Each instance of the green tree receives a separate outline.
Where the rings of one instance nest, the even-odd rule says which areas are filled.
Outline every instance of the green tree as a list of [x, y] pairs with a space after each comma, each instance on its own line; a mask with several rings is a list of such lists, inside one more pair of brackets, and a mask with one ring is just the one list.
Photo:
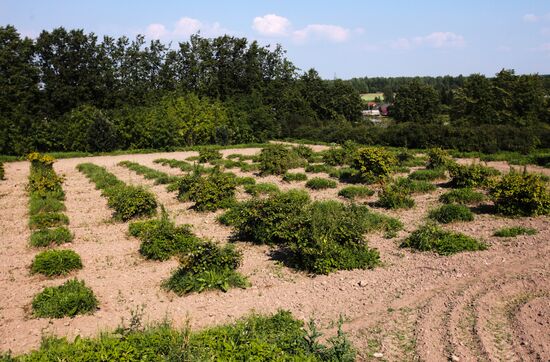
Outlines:
[[400, 121], [426, 123], [434, 121], [440, 113], [440, 102], [438, 94], [433, 87], [416, 80], [411, 82], [402, 86], [398, 89], [393, 107], [391, 109], [391, 116]]

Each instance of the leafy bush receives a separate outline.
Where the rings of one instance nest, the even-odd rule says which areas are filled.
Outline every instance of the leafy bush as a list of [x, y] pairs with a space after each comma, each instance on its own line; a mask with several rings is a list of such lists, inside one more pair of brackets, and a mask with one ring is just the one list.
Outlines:
[[82, 268], [82, 264], [80, 256], [75, 252], [71, 250], [47, 250], [36, 255], [32, 263], [31, 268], [31, 273], [39, 273], [49, 277], [60, 275], [64, 275], [73, 270]]
[[505, 215], [516, 216], [527, 216], [546, 215], [550, 214], [550, 194], [547, 184], [541, 179], [540, 175], [525, 173], [510, 172], [506, 175], [490, 189], [490, 195], [493, 199], [496, 211]]
[[270, 183], [258, 183], [256, 184], [250, 185], [246, 185], [244, 189], [245, 189], [245, 192], [253, 196], [256, 196], [261, 194], [266, 195], [274, 194], [280, 192], [279, 188], [276, 184]]
[[457, 221], [471, 221], [475, 218], [473, 214], [469, 208], [463, 205], [457, 204], [447, 204], [435, 209], [430, 211], [429, 216], [430, 219], [440, 222], [445, 224]]
[[458, 189], [454, 189], [443, 194], [439, 197], [439, 201], [448, 204], [452, 203], [465, 204], [476, 204], [485, 201], [485, 195], [470, 188], [460, 188]]
[[306, 181], [307, 179], [307, 175], [304, 173], [292, 173], [286, 172], [283, 177], [282, 180], [286, 182], [299, 181]]
[[414, 207], [415, 201], [410, 197], [410, 193], [408, 190], [393, 183], [389, 183], [379, 193], [379, 200], [377, 201], [377, 205], [384, 208], [391, 209], [408, 209]]
[[40, 229], [65, 225], [69, 224], [69, 220], [67, 216], [63, 214], [59, 213], [41, 213], [39, 214], [31, 215], [29, 221], [29, 227], [32, 229]]
[[451, 183], [452, 187], [464, 188], [467, 187], [479, 187], [488, 186], [492, 176], [496, 176], [500, 173], [496, 170], [479, 164], [463, 165], [456, 164], [449, 167], [449, 171], [451, 179]]
[[52, 195], [49, 193], [44, 196], [39, 195], [32, 193], [30, 198], [29, 211], [29, 215], [35, 215], [41, 213], [53, 213], [63, 211], [66, 209], [64, 203], [55, 196], [57, 195]]
[[310, 147], [303, 145], [299, 145], [292, 148], [292, 151], [301, 158], [306, 159], [304, 160], [310, 161], [314, 155], [313, 151]]
[[38, 166], [33, 163], [31, 167], [31, 173], [29, 177], [29, 183], [27, 187], [28, 191], [32, 194], [40, 195], [41, 196], [45, 196], [49, 193], [53, 193], [58, 195], [62, 195], [62, 186], [63, 178], [57, 176], [50, 163], [46, 167], [44, 164], [38, 163]]
[[146, 179], [150, 179], [155, 180], [155, 184], [168, 184], [176, 182], [178, 178], [174, 176], [171, 176], [163, 172], [144, 166], [134, 162], [128, 161], [121, 161], [118, 165], [125, 167], [135, 172], [140, 175], [143, 175]]
[[202, 177], [195, 174], [184, 177], [179, 184], [179, 197], [182, 201], [186, 199], [195, 202], [194, 208], [198, 211], [214, 211], [220, 208], [224, 208], [228, 207], [235, 202], [236, 178], [232, 175], [216, 171], [207, 177]]
[[411, 179], [411, 180], [428, 181], [432, 181], [440, 179], [444, 179], [446, 177], [444, 168], [437, 168], [435, 169], [429, 169], [417, 170], [413, 172], [407, 177]]
[[65, 243], [71, 242], [73, 240], [73, 236], [70, 232], [66, 227], [59, 227], [52, 229], [43, 229], [36, 231], [31, 235], [30, 242], [31, 246], [38, 247], [45, 247], [49, 246], [53, 244], [59, 245]]
[[393, 167], [398, 163], [395, 157], [391, 152], [379, 147], [367, 147], [365, 148], [361, 148], [356, 151], [354, 157], [351, 162], [350, 166], [358, 172], [361, 179], [365, 182], [375, 182], [386, 178], [391, 174]]
[[168, 159], [160, 158], [162, 159], [157, 159], [152, 162], [163, 164], [162, 165], [171, 167], [172, 168], [178, 168], [182, 171], [189, 171], [193, 170], [193, 165], [185, 161], [172, 159]]
[[493, 235], [497, 237], [515, 237], [521, 235], [533, 235], [537, 234], [537, 230], [533, 228], [529, 228], [518, 226], [517, 227], [513, 227], [500, 229], [496, 231], [495, 231]]
[[32, 303], [33, 314], [37, 317], [60, 318], [67, 316], [72, 317], [79, 314], [86, 314], [97, 310], [98, 302], [92, 290], [85, 286], [85, 282], [74, 279], [66, 282], [63, 285], [55, 287], [48, 287], [34, 297]]
[[484, 243], [463, 234], [444, 230], [436, 225], [430, 224], [426, 224], [415, 231], [401, 243], [400, 247], [406, 247], [416, 249], [422, 251], [432, 251], [442, 255], [449, 255], [464, 251], [475, 251], [487, 249], [487, 245]]
[[275, 144], [277, 145], [270, 145], [262, 150], [258, 157], [260, 174], [263, 175], [273, 174], [278, 175], [282, 175], [290, 169], [297, 167], [301, 167], [305, 165], [306, 161], [294, 152], [285, 147], [286, 146]]
[[428, 158], [427, 169], [444, 169], [454, 164], [455, 163], [453, 159], [449, 153], [444, 150], [440, 148], [432, 148], [428, 150]]
[[337, 183], [335, 181], [328, 179], [316, 177], [311, 179], [310, 179], [306, 182], [305, 186], [308, 188], [315, 190], [318, 190], [330, 188], [335, 188], [337, 187]]
[[333, 166], [349, 164], [352, 160], [356, 151], [360, 147], [357, 143], [350, 141], [346, 141], [341, 148], [332, 148], [323, 152], [323, 162], [329, 165]]
[[148, 217], [156, 214], [157, 204], [156, 198], [152, 193], [140, 186], [126, 185], [114, 187], [108, 190], [109, 197], [107, 205], [115, 210], [113, 217], [118, 220], [127, 221], [133, 218], [140, 217]]
[[365, 186], [348, 186], [341, 189], [338, 194], [340, 196], [352, 200], [356, 198], [361, 198], [370, 196], [374, 195], [374, 191], [369, 188]]
[[199, 163], [205, 163], [224, 158], [223, 157], [223, 156], [219, 150], [212, 148], [202, 148], [200, 149], [199, 150], [199, 154], [198, 159]]

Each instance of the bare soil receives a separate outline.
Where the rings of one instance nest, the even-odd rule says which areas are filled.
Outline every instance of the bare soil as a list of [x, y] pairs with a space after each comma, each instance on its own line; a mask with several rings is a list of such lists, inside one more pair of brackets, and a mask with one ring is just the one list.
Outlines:
[[[387, 240], [380, 234], [367, 235], [370, 245], [379, 249], [383, 265], [373, 270], [342, 271], [325, 276], [314, 277], [289, 269], [272, 259], [270, 247], [236, 243], [245, 256], [240, 271], [250, 279], [252, 287], [221, 292], [208, 292], [180, 297], [162, 290], [160, 285], [177, 266], [177, 261], [156, 262], [143, 259], [138, 252], [139, 240], [127, 235], [128, 223], [113, 222], [105, 199], [90, 181], [75, 168], [78, 163], [91, 162], [103, 166], [127, 183], [144, 185], [152, 190], [177, 224], [191, 224], [196, 235], [222, 243], [228, 242], [232, 230], [215, 222], [219, 213], [199, 213], [190, 209], [191, 204], [178, 202], [172, 192], [116, 164], [123, 160], [129, 160], [175, 175], [182, 174], [179, 170], [152, 163], [157, 158], [173, 158], [181, 160], [197, 154], [193, 152], [166, 153], [63, 159], [55, 163], [55, 170], [66, 178], [64, 185], [69, 228], [75, 235], [74, 242], [60, 247], [72, 249], [82, 256], [84, 268], [65, 277], [51, 279], [29, 274], [29, 265], [39, 250], [29, 246], [27, 179], [30, 165], [26, 162], [5, 163], [6, 180], [0, 182], [0, 350], [19, 354], [38, 347], [42, 335], [51, 334], [73, 338], [77, 335], [94, 336], [100, 331], [111, 330], [130, 317], [130, 311], [142, 310], [144, 322], [155, 322], [168, 318], [177, 326], [183, 326], [188, 319], [194, 329], [229, 322], [253, 311], [265, 313], [287, 308], [300, 320], [317, 319], [328, 335], [334, 332], [334, 322], [341, 316], [345, 319], [344, 328], [359, 351], [358, 360], [412, 361], [479, 360], [523, 360], [550, 361], [550, 217], [508, 219], [479, 212], [473, 222], [453, 224], [445, 227], [485, 240], [491, 246], [487, 251], [459, 254], [448, 257], [427, 253], [416, 253], [398, 247], [399, 242], [425, 220], [428, 210], [438, 204], [437, 198], [446, 190], [440, 186], [434, 193], [414, 196], [417, 206], [410, 210], [378, 211], [401, 219], [406, 227], [395, 239]], [[100, 302], [100, 309], [93, 314], [61, 319], [37, 319], [32, 317], [29, 306], [34, 295], [47, 286], [54, 286], [74, 277], [84, 280], [94, 291]], [[504, 239], [491, 236], [496, 229], [512, 226], [532, 227], [540, 231], [535, 235]], [[256, 177], [259, 182], [275, 182], [281, 189], [304, 188], [305, 182], [284, 183], [279, 176]], [[336, 189], [309, 191], [313, 199], [336, 199], [342, 184]], [[253, 154], [260, 149], [223, 150], [225, 156], [232, 153]], [[376, 195], [360, 201], [368, 204], [377, 199]], [[241, 191], [239, 198], [247, 197]]]

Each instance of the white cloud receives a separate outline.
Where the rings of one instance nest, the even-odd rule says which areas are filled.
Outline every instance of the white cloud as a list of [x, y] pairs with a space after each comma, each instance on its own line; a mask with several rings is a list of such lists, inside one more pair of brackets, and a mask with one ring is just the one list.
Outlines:
[[254, 18], [252, 28], [262, 35], [269, 36], [286, 36], [289, 34], [291, 27], [291, 22], [287, 18], [273, 14], [268, 14], [263, 16]]
[[147, 28], [145, 32], [145, 36], [155, 39], [160, 39], [165, 37], [168, 33], [165, 26], [162, 24], [150, 24]]
[[198, 32], [205, 36], [209, 37], [209, 36], [213, 37], [229, 33], [231, 32], [227, 29], [223, 28], [218, 22], [211, 23], [204, 23], [197, 19], [186, 17], [181, 17], [174, 25], [172, 29], [168, 29], [164, 24], [155, 23], [148, 25], [145, 31], [145, 36], [155, 39], [166, 39], [171, 40], [173, 39], [178, 40], [189, 37], [189, 36]]
[[434, 32], [425, 36], [419, 36], [411, 38], [401, 38], [393, 42], [390, 46], [395, 49], [404, 50], [420, 47], [427, 47], [439, 49], [448, 48], [460, 48], [465, 46], [465, 41], [463, 36], [452, 32]]
[[189, 36], [196, 33], [204, 27], [201, 21], [191, 18], [187, 17], [183, 17], [178, 20], [173, 31], [174, 35], [181, 36]]
[[310, 24], [304, 28], [293, 32], [293, 39], [300, 43], [304, 42], [310, 39], [325, 39], [335, 43], [340, 42], [344, 42], [349, 39], [350, 32], [349, 30], [339, 26], [334, 25], [320, 24]]

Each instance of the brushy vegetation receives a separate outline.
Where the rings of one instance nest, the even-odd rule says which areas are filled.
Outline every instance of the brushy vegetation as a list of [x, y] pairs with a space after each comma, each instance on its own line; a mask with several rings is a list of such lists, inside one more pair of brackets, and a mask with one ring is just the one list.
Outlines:
[[338, 195], [347, 199], [353, 200], [357, 198], [361, 198], [368, 197], [374, 195], [375, 192], [368, 187], [364, 186], [353, 185], [351, 186], [347, 186], [341, 189], [338, 193]]
[[418, 157], [414, 155], [414, 153], [407, 149], [400, 149], [396, 154], [396, 156], [399, 166], [408, 167], [412, 167], [423, 166], [427, 163], [424, 157]]
[[75, 252], [71, 250], [47, 250], [36, 255], [32, 263], [31, 268], [31, 273], [39, 273], [49, 277], [53, 276], [64, 275], [73, 270], [80, 269], [82, 268], [82, 264], [80, 256]]
[[282, 180], [286, 182], [299, 181], [305, 181], [308, 179], [307, 174], [298, 172], [299, 173], [294, 173], [286, 172], [283, 177]]
[[300, 144], [300, 145], [292, 147], [292, 151], [298, 156], [303, 159], [307, 161], [311, 161], [314, 157], [314, 153], [312, 149], [306, 145]]
[[419, 194], [431, 192], [436, 190], [436, 186], [429, 182], [421, 180], [413, 180], [408, 178], [398, 177], [394, 182], [395, 186], [404, 190], [410, 194]]
[[43, 196], [32, 193], [30, 198], [29, 209], [29, 214], [34, 215], [42, 213], [54, 213], [58, 212], [65, 211], [65, 206], [62, 199], [61, 201], [56, 195], [50, 195], [50, 194]]
[[443, 194], [439, 197], [439, 201], [443, 203], [449, 204], [453, 203], [471, 205], [477, 204], [483, 202], [486, 198], [484, 194], [476, 191], [471, 188], [457, 188], [449, 191]]
[[116, 178], [116, 176], [108, 172], [105, 168], [89, 163], [78, 164], [77, 169], [86, 175], [90, 180], [96, 184], [96, 188], [102, 190], [102, 194], [108, 198], [108, 206], [114, 209], [113, 218], [125, 221], [138, 217], [151, 216], [156, 213], [157, 203], [155, 196], [149, 191], [139, 186], [127, 185]]
[[59, 245], [65, 243], [71, 242], [73, 240], [73, 236], [70, 232], [66, 227], [58, 227], [56, 228], [48, 229], [44, 229], [38, 230], [32, 233], [30, 240], [30, 245], [36, 247], [47, 247], [54, 244]]
[[550, 214], [550, 193], [547, 183], [543, 181], [540, 175], [527, 173], [519, 173], [513, 171], [506, 175], [490, 189], [490, 195], [494, 202], [495, 208], [498, 213], [510, 216], [527, 216], [546, 215]]
[[352, 161], [355, 153], [359, 147], [357, 143], [350, 141], [346, 141], [342, 146], [338, 148], [334, 147], [322, 152], [322, 161], [328, 165], [334, 166], [338, 166], [349, 165]]
[[363, 182], [371, 183], [386, 179], [391, 174], [393, 169], [397, 165], [397, 160], [394, 154], [380, 147], [364, 147], [356, 150], [350, 164], [351, 168], [355, 169], [358, 173], [360, 178]]
[[180, 160], [170, 159], [161, 158], [153, 161], [154, 163], [158, 163], [162, 165], [180, 169], [182, 171], [189, 171], [193, 170], [193, 165], [188, 162]]
[[203, 148], [199, 149], [199, 154], [198, 159], [199, 163], [204, 163], [211, 162], [217, 160], [219, 160], [223, 158], [223, 156], [219, 150], [214, 148], [208, 147]]
[[156, 184], [170, 184], [176, 182], [178, 178], [174, 176], [171, 176], [163, 172], [144, 166], [134, 162], [128, 161], [121, 161], [118, 165], [125, 167], [135, 172], [140, 175], [144, 176], [146, 179], [150, 179], [154, 180]]
[[60, 226], [69, 224], [69, 220], [67, 216], [61, 213], [40, 213], [35, 215], [31, 215], [29, 221], [29, 229], [41, 229]]
[[520, 226], [515, 226], [517, 227], [503, 228], [495, 231], [493, 235], [493, 236], [500, 237], [515, 237], [521, 235], [533, 235], [537, 234], [537, 230], [533, 228], [524, 227]]
[[308, 162], [294, 151], [282, 145], [276, 144], [274, 145], [269, 145], [263, 149], [258, 157], [260, 175], [268, 175], [272, 174], [277, 175], [282, 175], [290, 169], [298, 167], [303, 167]]
[[463, 205], [459, 204], [446, 204], [434, 209], [429, 212], [429, 218], [436, 221], [440, 223], [446, 224], [451, 223], [457, 221], [474, 221], [474, 215], [471, 210], [467, 207]]
[[452, 187], [462, 188], [471, 187], [482, 187], [489, 186], [493, 177], [499, 175], [498, 171], [492, 168], [484, 166], [477, 163], [469, 165], [461, 165], [455, 164], [449, 167], [449, 171], [451, 179], [450, 183]]
[[97, 309], [98, 302], [92, 290], [86, 286], [84, 282], [72, 279], [57, 287], [48, 287], [34, 297], [32, 303], [32, 308], [34, 316], [39, 317], [55, 318], [70, 317], [81, 314], [86, 314], [91, 313]]
[[270, 183], [256, 183], [258, 184], [245, 185], [244, 189], [246, 193], [247, 193], [253, 196], [264, 195], [268, 195], [277, 193], [280, 191], [278, 186], [276, 184]]
[[427, 169], [445, 169], [456, 163], [448, 152], [440, 148], [432, 148], [427, 151], [428, 156]]
[[335, 188], [337, 187], [337, 183], [333, 180], [317, 177], [309, 179], [306, 183], [305, 186], [313, 190], [318, 190], [331, 188]]
[[407, 189], [400, 186], [394, 183], [388, 183], [379, 193], [379, 198], [376, 204], [377, 206], [389, 209], [409, 209], [415, 206], [415, 201], [411, 198], [410, 193]]
[[237, 183], [237, 179], [233, 174], [223, 173], [218, 170], [216, 170], [209, 175], [205, 177], [196, 172], [190, 174], [181, 178], [178, 182], [178, 199], [182, 201], [191, 201], [195, 203], [194, 208], [198, 211], [214, 211], [220, 208], [226, 208], [232, 205], [235, 201], [235, 195]]
[[465, 251], [475, 251], [488, 249], [486, 244], [466, 235], [459, 233], [447, 231], [434, 224], [427, 224], [420, 227], [401, 243], [400, 247], [412, 248], [421, 251], [432, 251], [442, 255], [449, 255]]
[[112, 333], [103, 333], [97, 338], [79, 338], [69, 343], [65, 338], [45, 337], [39, 349], [23, 356], [14, 357], [14, 361], [44, 361], [48, 360], [65, 361], [143, 361], [147, 360], [158, 361], [306, 361], [314, 362], [325, 361], [353, 362], [357, 354], [342, 330], [339, 321], [337, 335], [327, 338], [323, 345], [320, 340], [322, 334], [317, 331], [316, 325], [312, 320], [307, 326], [301, 321], [294, 319], [291, 313], [286, 311], [279, 311], [272, 315], [262, 315], [252, 314], [230, 324], [209, 328], [194, 333], [187, 326], [180, 330], [174, 329], [168, 323], [146, 326], [137, 325], [121, 326]]
[[435, 168], [433, 169], [425, 169], [417, 170], [413, 172], [407, 177], [411, 179], [411, 180], [428, 181], [433, 181], [437, 180], [444, 179], [446, 178], [445, 169], [441, 168]]
[[312, 173], [325, 173], [329, 174], [337, 169], [333, 168], [335, 167], [325, 164], [308, 164], [305, 168], [305, 172]]

